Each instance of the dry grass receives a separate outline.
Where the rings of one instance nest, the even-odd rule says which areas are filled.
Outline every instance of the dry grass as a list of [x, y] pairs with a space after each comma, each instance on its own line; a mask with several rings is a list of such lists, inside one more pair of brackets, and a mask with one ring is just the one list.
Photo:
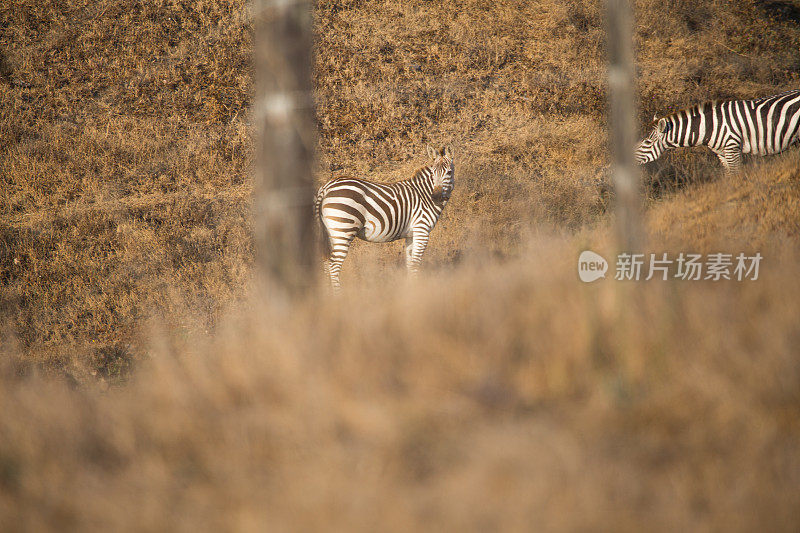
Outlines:
[[794, 151], [779, 156], [736, 177], [720, 177], [712, 182], [705, 183], [677, 195], [669, 201], [654, 205], [650, 212], [651, 228], [656, 235], [678, 242], [685, 241], [685, 235], [691, 235], [691, 244], [701, 251], [710, 251], [713, 246], [728, 243], [735, 245], [745, 244], [749, 250], [755, 250], [779, 241], [786, 248], [797, 248], [800, 235], [800, 182], [797, 170], [800, 166], [800, 155]]
[[[320, 127], [319, 181], [346, 173], [389, 181], [405, 176], [420, 163], [426, 141], [456, 145], [457, 189], [431, 241], [426, 278], [409, 285], [396, 269], [400, 248], [358, 244], [344, 267], [345, 292], [338, 301], [318, 296], [284, 310], [247, 297], [251, 259], [249, 162], [250, 36], [242, 1], [15, 0], [0, 8], [0, 401], [0, 530], [164, 530], [336, 529], [341, 530], [642, 530], [795, 530], [800, 522], [800, 361], [797, 356], [800, 246], [800, 155], [791, 153], [751, 164], [740, 178], [721, 177], [714, 157], [699, 151], [676, 152], [645, 171], [651, 251], [760, 251], [765, 257], [759, 282], [578, 283], [575, 258], [587, 246], [609, 257], [606, 207], [612, 200], [600, 169], [606, 162], [602, 2], [381, 2], [326, 0], [317, 7], [316, 87]], [[799, 6], [785, 1], [640, 1], [636, 3], [641, 121], [700, 100], [763, 95], [798, 87]]]

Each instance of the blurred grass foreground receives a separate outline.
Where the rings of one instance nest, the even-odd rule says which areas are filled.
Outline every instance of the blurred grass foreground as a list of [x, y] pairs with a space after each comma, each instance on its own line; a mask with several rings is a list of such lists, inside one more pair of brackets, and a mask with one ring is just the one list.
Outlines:
[[[420, 163], [425, 142], [448, 138], [456, 145], [456, 191], [432, 237], [423, 277], [414, 283], [401, 274], [398, 246], [356, 245], [346, 265], [340, 298], [315, 290], [303, 300], [280, 308], [251, 291], [251, 137], [245, 114], [251, 98], [250, 41], [244, 1], [13, 0], [0, 13], [0, 531], [597, 531], [798, 531], [800, 516], [800, 160], [797, 150], [749, 162], [741, 176], [723, 176], [713, 155], [686, 150], [645, 169], [645, 252], [762, 254], [758, 281], [614, 281], [609, 187], [597, 170], [607, 163], [602, 2], [421, 2], [319, 1], [316, 13], [315, 85], [321, 137], [317, 181], [348, 173], [386, 181], [406, 176]], [[797, 4], [792, 2], [636, 1], [641, 120], [702, 100], [772, 94], [797, 86], [800, 73]], [[577, 256], [588, 248], [610, 260], [607, 279], [583, 284], [577, 276]]]
[[[45, 377], [12, 350], [3, 354], [0, 427], [0, 514], [3, 530], [392, 530], [732, 530], [793, 530], [800, 520], [800, 363], [798, 249], [768, 238], [758, 245], [765, 258], [758, 281], [578, 282], [575, 262], [581, 237], [533, 236], [519, 259], [502, 263], [476, 258], [456, 268], [437, 271], [414, 284], [377, 271], [387, 282], [346, 289], [339, 299], [319, 295], [280, 311], [256, 299], [230, 313], [212, 336], [148, 325], [149, 351], [127, 381], [107, 388]], [[775, 163], [739, 187], [723, 178], [705, 191], [706, 210], [736, 216], [759, 205], [761, 194], [791, 194], [795, 208], [800, 177], [795, 156], [787, 162], [789, 182], [769, 183], [783, 167]], [[653, 237], [663, 250], [679, 245], [665, 237]], [[708, 230], [725, 227], [716, 219]]]

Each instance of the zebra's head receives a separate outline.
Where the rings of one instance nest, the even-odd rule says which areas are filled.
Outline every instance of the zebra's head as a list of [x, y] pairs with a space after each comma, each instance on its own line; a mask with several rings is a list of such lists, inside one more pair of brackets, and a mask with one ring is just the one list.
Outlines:
[[432, 161], [429, 166], [433, 180], [433, 199], [439, 202], [444, 202], [448, 201], [454, 188], [454, 167], [452, 147], [449, 145], [438, 150], [429, 145], [427, 145], [427, 152]]
[[673, 126], [671, 121], [661, 117], [656, 123], [648, 136], [638, 143], [635, 150], [635, 162], [641, 165], [658, 159], [666, 149], [670, 147], [669, 134]]

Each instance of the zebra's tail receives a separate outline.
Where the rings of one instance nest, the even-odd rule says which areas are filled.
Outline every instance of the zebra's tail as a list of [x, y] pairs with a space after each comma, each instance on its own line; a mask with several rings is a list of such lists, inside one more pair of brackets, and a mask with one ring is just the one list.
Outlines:
[[330, 257], [332, 251], [330, 241], [330, 239], [327, 228], [322, 219], [321, 207], [322, 201], [326, 192], [326, 186], [322, 186], [317, 192], [314, 203], [314, 217], [317, 221], [320, 227], [320, 233], [318, 234], [323, 242], [323, 245], [318, 247], [318, 249], [323, 251], [326, 259]]

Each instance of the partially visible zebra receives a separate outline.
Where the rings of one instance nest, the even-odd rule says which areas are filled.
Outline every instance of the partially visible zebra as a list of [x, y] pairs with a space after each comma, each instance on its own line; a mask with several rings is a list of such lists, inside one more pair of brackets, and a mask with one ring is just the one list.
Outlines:
[[318, 190], [313, 208], [322, 226], [328, 246], [326, 270], [335, 291], [340, 287], [339, 275], [351, 242], [356, 237], [372, 242], [387, 242], [406, 238], [405, 256], [407, 268], [412, 275], [416, 273], [429, 240], [429, 236], [452, 193], [454, 186], [454, 166], [452, 150], [450, 146], [437, 151], [428, 144], [427, 151], [432, 163], [417, 170], [411, 178], [396, 183], [386, 184], [348, 177], [333, 178]]
[[743, 154], [771, 155], [781, 152], [800, 140], [800, 91], [796, 90], [754, 100], [735, 100], [700, 104], [659, 119], [648, 136], [636, 145], [635, 157], [638, 164], [642, 164], [655, 160], [666, 150], [673, 148], [705, 145], [716, 154], [728, 173], [740, 169]]

